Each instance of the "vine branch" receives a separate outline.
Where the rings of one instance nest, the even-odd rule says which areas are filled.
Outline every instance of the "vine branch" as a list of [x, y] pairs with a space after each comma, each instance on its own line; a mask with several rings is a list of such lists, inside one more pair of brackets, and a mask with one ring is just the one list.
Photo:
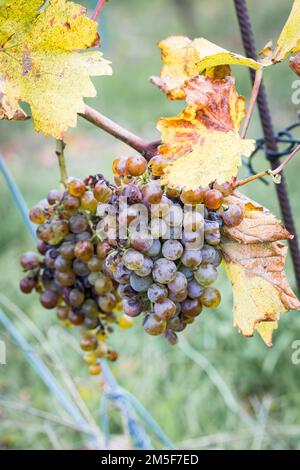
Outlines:
[[98, 18], [106, 2], [106, 0], [98, 0], [95, 8], [92, 14], [91, 19], [95, 21], [97, 21]]
[[300, 149], [300, 143], [294, 150], [287, 158], [285, 161], [284, 161], [274, 170], [269, 169], [258, 173], [238, 182], [234, 185], [234, 189], [245, 185], [251, 182], [261, 178], [265, 176], [270, 176], [274, 178], [280, 174], [290, 161], [296, 154]]
[[157, 148], [161, 142], [159, 141], [147, 142], [138, 136], [124, 128], [91, 107], [86, 104], [84, 113], [80, 113], [80, 116], [96, 126], [101, 129], [108, 133], [117, 139], [123, 142], [134, 149], [148, 159], [152, 158], [157, 152]]
[[63, 186], [66, 187], [67, 179], [68, 178], [65, 160], [64, 154], [64, 150], [66, 145], [63, 140], [56, 139], [56, 153], [58, 160], [60, 175], [60, 181]]
[[253, 86], [251, 95], [248, 109], [244, 123], [241, 133], [241, 138], [244, 139], [247, 133], [248, 129], [254, 110], [258, 95], [262, 80], [262, 67], [259, 67], [256, 72]]

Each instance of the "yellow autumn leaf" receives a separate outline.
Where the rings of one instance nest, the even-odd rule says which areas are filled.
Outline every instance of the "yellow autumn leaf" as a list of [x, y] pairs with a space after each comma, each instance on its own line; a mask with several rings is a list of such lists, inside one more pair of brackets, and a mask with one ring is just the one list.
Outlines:
[[161, 80], [159, 85], [170, 99], [184, 99], [185, 95], [183, 87], [185, 81], [198, 75], [204, 73], [213, 78], [223, 78], [230, 74], [230, 70], [229, 65], [234, 64], [246, 66], [256, 69], [260, 67], [259, 63], [253, 60], [237, 54], [230, 52], [203, 38], [197, 38], [191, 41], [188, 37], [182, 36], [170, 36], [158, 44], [162, 52], [162, 60], [164, 64], [161, 71]]
[[300, 303], [290, 287], [284, 271], [285, 260], [288, 248], [280, 242], [249, 244], [243, 244], [223, 239], [222, 250], [226, 272], [232, 284], [234, 305], [233, 309], [234, 315], [234, 325], [246, 336], [253, 336], [256, 329], [268, 345], [272, 345], [272, 333], [276, 326], [281, 314], [289, 310], [300, 310]]
[[45, 1], [29, 0], [8, 0], [0, 3], [0, 81], [1, 85], [0, 116], [12, 119], [23, 113], [18, 103], [22, 100], [30, 105], [36, 129], [60, 139], [69, 126], [75, 127], [77, 122], [77, 113], [84, 112], [84, 104], [83, 97], [92, 97], [96, 95], [96, 91], [91, 81], [90, 76], [111, 74], [111, 68], [108, 61], [104, 60], [101, 53], [95, 50], [87, 51], [83, 50], [95, 46], [99, 41], [97, 30], [97, 23], [87, 18], [85, 8], [80, 5], [64, 0], [54, 0], [44, 5]]
[[273, 62], [277, 63], [283, 61], [290, 53], [294, 53], [300, 51], [300, 0], [294, 0], [291, 12], [285, 25], [279, 37], [277, 42], [277, 46], [272, 58]]
[[244, 98], [240, 97], [236, 91], [233, 77], [218, 80], [202, 76], [198, 76], [185, 82], [184, 89], [188, 105], [186, 109], [176, 117], [159, 119], [157, 126], [162, 135], [162, 144], [159, 149], [159, 154], [170, 163], [164, 170], [161, 182], [171, 188], [189, 188], [193, 189], [200, 186], [206, 186], [216, 179], [220, 183], [230, 180], [237, 175], [238, 169], [241, 164], [241, 155], [249, 156], [254, 149], [254, 141], [241, 139], [238, 133], [238, 129], [245, 114]]
[[293, 238], [292, 236], [274, 215], [269, 210], [242, 194], [236, 191], [235, 193], [229, 196], [224, 199], [224, 204], [229, 205], [231, 204], [240, 206], [243, 211], [243, 219], [240, 225], [232, 227], [224, 226], [222, 230], [224, 235], [238, 242], [249, 244], [263, 242], [270, 242], [282, 240], [287, 240]]

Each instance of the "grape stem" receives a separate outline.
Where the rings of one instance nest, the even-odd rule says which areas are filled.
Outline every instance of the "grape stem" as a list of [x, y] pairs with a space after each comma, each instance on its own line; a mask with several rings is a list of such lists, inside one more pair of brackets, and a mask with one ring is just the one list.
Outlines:
[[56, 153], [58, 160], [60, 175], [60, 181], [63, 186], [66, 187], [67, 181], [68, 175], [67, 177], [67, 172], [64, 154], [64, 150], [66, 145], [63, 140], [56, 139]]
[[246, 116], [241, 133], [241, 138], [244, 139], [247, 133], [250, 122], [253, 115], [254, 110], [258, 95], [261, 86], [263, 70], [262, 66], [257, 69], [250, 99], [248, 110]]
[[84, 113], [80, 113], [80, 116], [88, 121], [131, 147], [144, 156], [148, 160], [157, 154], [157, 148], [160, 144], [160, 141], [146, 142], [141, 138], [124, 128], [91, 107], [86, 104]]
[[98, 18], [106, 2], [106, 0], [98, 0], [95, 8], [92, 14], [91, 19], [95, 21], [97, 21]]
[[300, 149], [300, 143], [294, 150], [287, 158], [285, 161], [284, 161], [274, 170], [269, 169], [258, 173], [247, 178], [243, 180], [239, 181], [234, 184], [234, 189], [238, 188], [258, 179], [267, 176], [272, 176], [273, 178], [280, 174], [285, 167], [296, 154]]

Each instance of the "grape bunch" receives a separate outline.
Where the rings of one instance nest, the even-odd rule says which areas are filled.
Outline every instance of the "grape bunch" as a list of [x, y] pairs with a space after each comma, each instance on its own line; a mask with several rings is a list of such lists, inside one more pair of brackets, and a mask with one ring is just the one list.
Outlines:
[[117, 352], [108, 348], [106, 344], [107, 337], [112, 330], [115, 323], [125, 329], [131, 326], [132, 320], [125, 315], [117, 316], [121, 309], [120, 298], [117, 291], [117, 283], [105, 272], [104, 261], [112, 248], [106, 241], [102, 243], [95, 238], [95, 227], [100, 220], [96, 213], [98, 204], [109, 200], [114, 191], [101, 175], [83, 181], [71, 178], [64, 193], [52, 189], [46, 199], [30, 210], [29, 217], [32, 222], [38, 225], [36, 233], [38, 240], [37, 248], [40, 256], [32, 252], [21, 255], [20, 262], [27, 275], [20, 281], [20, 288], [23, 293], [31, 293], [34, 289], [40, 296], [40, 302], [45, 309], [56, 309], [57, 316], [66, 326], [75, 325], [80, 327], [82, 335], [80, 345], [84, 352], [84, 360], [89, 366], [89, 371], [93, 376], [102, 372], [97, 360], [104, 357], [112, 361], [117, 360]]
[[170, 344], [177, 344], [177, 333], [182, 331], [200, 315], [203, 307], [215, 308], [220, 304], [221, 294], [213, 285], [217, 278], [217, 269], [223, 259], [219, 248], [223, 225], [232, 226], [239, 225], [244, 217], [240, 206], [226, 203], [225, 197], [232, 193], [233, 187], [231, 183], [221, 184], [213, 183], [208, 187], [180, 191], [162, 187], [160, 183], [161, 172], [164, 165], [161, 157], [155, 157], [148, 163], [143, 156], [118, 157], [113, 163], [114, 184], [110, 184], [102, 175], [90, 176], [83, 181], [72, 177], [68, 180], [64, 191], [51, 190], [46, 199], [41, 201], [29, 213], [30, 220], [37, 225], [38, 249], [40, 256], [34, 253], [25, 253], [21, 258], [21, 264], [27, 275], [20, 282], [21, 291], [28, 294], [34, 290], [40, 295], [40, 303], [47, 309], [56, 308], [57, 317], [67, 325], [78, 325], [82, 336], [80, 344], [91, 374], [101, 373], [99, 358], [117, 359], [117, 352], [108, 347], [106, 341], [115, 324], [125, 329], [131, 326], [133, 317], [143, 316], [143, 327], [147, 333], [154, 336], [163, 335]]

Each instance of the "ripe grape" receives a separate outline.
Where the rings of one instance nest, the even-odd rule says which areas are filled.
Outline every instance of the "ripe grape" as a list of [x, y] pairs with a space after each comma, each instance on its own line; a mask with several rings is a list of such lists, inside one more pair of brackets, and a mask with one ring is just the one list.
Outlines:
[[215, 267], [211, 264], [207, 264], [205, 265], [201, 265], [194, 274], [195, 278], [199, 284], [203, 286], [207, 286], [213, 283], [217, 278], [217, 271]]
[[204, 195], [204, 203], [207, 209], [214, 210], [216, 210], [220, 208], [223, 202], [223, 194], [219, 191], [216, 189], [210, 189], [212, 190], [207, 190]]
[[124, 299], [123, 304], [124, 311], [127, 315], [131, 317], [135, 317], [141, 314], [143, 310], [143, 305], [140, 299]]
[[20, 263], [21, 265], [26, 271], [34, 269], [39, 267], [40, 266], [40, 262], [37, 256], [34, 252], [25, 252], [20, 258]]
[[133, 289], [137, 292], [147, 292], [148, 288], [149, 288], [153, 281], [151, 276], [140, 277], [134, 273], [132, 273], [130, 277], [130, 284]]
[[47, 290], [41, 294], [40, 299], [41, 304], [47, 309], [51, 309], [56, 307], [57, 305], [58, 300], [58, 296], [55, 292], [48, 290]]
[[185, 249], [181, 258], [181, 262], [187, 267], [193, 269], [200, 265], [202, 258], [201, 252], [200, 250], [192, 249]]
[[50, 190], [47, 197], [47, 202], [48, 200], [49, 205], [53, 205], [60, 202], [62, 198], [62, 196], [61, 192], [55, 189], [51, 190]]
[[142, 195], [146, 202], [152, 204], [158, 204], [161, 200], [163, 193], [162, 189], [160, 185], [159, 181], [155, 181], [153, 180], [145, 184], [142, 189]]
[[148, 288], [147, 295], [149, 299], [152, 303], [158, 303], [162, 301], [167, 298], [168, 294], [168, 289], [163, 285], [154, 283]]
[[160, 320], [167, 320], [176, 314], [176, 307], [175, 303], [170, 300], [171, 299], [165, 298], [167, 299], [164, 299], [160, 302], [154, 304], [154, 312], [156, 317]]
[[180, 196], [180, 200], [181, 200], [183, 204], [194, 205], [199, 204], [203, 202], [204, 195], [204, 191], [202, 188], [198, 188], [194, 190], [183, 190]]
[[243, 218], [243, 211], [241, 207], [237, 205], [230, 205], [226, 208], [222, 214], [222, 217], [225, 225], [229, 227], [237, 226], [238, 225], [242, 222]]
[[143, 156], [139, 155], [128, 157], [126, 165], [126, 169], [129, 175], [137, 177], [137, 176], [141, 176], [146, 171], [148, 166], [147, 161]]
[[32, 278], [26, 277], [20, 280], [20, 290], [24, 293], [26, 294], [31, 293], [35, 286], [35, 280]]
[[108, 203], [112, 194], [112, 190], [106, 183], [102, 181], [98, 181], [94, 187], [93, 192], [93, 194], [96, 200], [101, 203]]
[[168, 284], [168, 289], [175, 294], [178, 293], [185, 291], [188, 285], [188, 283], [187, 279], [184, 274], [178, 271], [177, 273], [176, 271], [175, 278], [169, 283]]
[[202, 293], [200, 297], [201, 304], [208, 308], [217, 308], [220, 303], [221, 299], [221, 295], [218, 289], [211, 287], [206, 287]]
[[168, 260], [164, 258], [160, 258], [154, 262], [153, 270], [152, 274], [155, 281], [162, 284], [167, 284], [173, 280], [175, 279], [177, 269], [176, 264], [172, 261]]
[[131, 248], [127, 249], [129, 250], [126, 250], [123, 256], [123, 262], [126, 267], [131, 270], [135, 270], [139, 269], [143, 267], [144, 259], [144, 255], [138, 251]]
[[80, 260], [85, 262], [89, 261], [92, 257], [94, 252], [94, 247], [91, 241], [87, 240], [81, 240], [76, 243], [74, 250], [75, 257]]
[[152, 314], [148, 314], [145, 318], [143, 324], [144, 329], [149, 335], [156, 336], [161, 335], [166, 329], [166, 321], [164, 320], [160, 320], [155, 316]]
[[202, 292], [203, 292], [204, 288], [204, 287], [199, 284], [195, 279], [192, 279], [192, 280], [188, 282], [187, 290], [188, 292], [188, 296], [192, 299], [199, 299]]
[[176, 240], [171, 239], [164, 242], [162, 248], [162, 253], [165, 258], [169, 260], [174, 261], [180, 258], [183, 252], [183, 247], [181, 243], [177, 240]]
[[71, 195], [79, 198], [84, 194], [85, 190], [85, 186], [84, 182], [79, 179], [75, 178], [73, 178], [68, 181], [67, 186], [68, 190]]

